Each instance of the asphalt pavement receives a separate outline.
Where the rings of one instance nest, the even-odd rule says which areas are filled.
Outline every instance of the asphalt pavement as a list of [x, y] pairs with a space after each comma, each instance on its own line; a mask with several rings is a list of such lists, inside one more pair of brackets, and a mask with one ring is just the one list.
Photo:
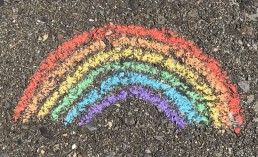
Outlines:
[[[0, 0], [0, 157], [23, 156], [48, 156], [66, 156], [73, 157], [78, 156], [100, 157], [105, 156], [112, 157], [125, 156], [129, 157], [138, 156], [150, 157], [191, 156], [214, 156], [218, 157], [233, 156], [253, 157], [258, 156], [258, 44], [258, 0], [252, 0], [130, 0], [58, 0], [54, 1], [46, 0]], [[126, 25], [132, 24], [139, 25], [149, 28], [166, 28], [171, 29], [177, 34], [192, 42], [205, 53], [221, 62], [223, 68], [238, 87], [241, 98], [241, 105], [244, 111], [245, 120], [238, 135], [230, 130], [217, 130], [212, 127], [206, 127], [202, 125], [190, 126], [183, 130], [178, 131], [173, 124], [168, 122], [163, 113], [159, 112], [156, 108], [144, 101], [131, 99], [120, 104], [118, 110], [113, 106], [107, 109], [99, 116], [93, 119], [89, 125], [81, 127], [74, 125], [65, 126], [47, 119], [39, 123], [33, 120], [27, 124], [15, 123], [12, 118], [14, 109], [29, 81], [40, 63], [47, 55], [61, 44], [77, 34], [102, 26], [107, 23]]]

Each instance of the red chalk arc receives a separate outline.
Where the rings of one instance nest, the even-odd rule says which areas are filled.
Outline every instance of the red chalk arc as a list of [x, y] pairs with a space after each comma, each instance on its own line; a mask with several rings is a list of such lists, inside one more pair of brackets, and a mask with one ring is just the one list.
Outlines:
[[[159, 41], [172, 47], [175, 49], [184, 50], [176, 52], [176, 57], [180, 58], [194, 58], [185, 64], [190, 66], [197, 71], [208, 80], [209, 84], [214, 90], [219, 100], [220, 105], [217, 106], [221, 110], [221, 114], [231, 115], [236, 127], [242, 124], [243, 120], [243, 114], [239, 104], [240, 101], [236, 86], [232, 82], [227, 75], [225, 71], [221, 70], [221, 66], [219, 62], [214, 59], [209, 57], [198, 49], [194, 44], [176, 35], [170, 30], [147, 29], [140, 26], [131, 25], [129, 26], [115, 25], [111, 24], [101, 27], [97, 28], [89, 32], [90, 33], [86, 32], [80, 35], [76, 35], [74, 38], [58, 47], [56, 51], [51, 52], [49, 56], [42, 62], [36, 72], [33, 76], [28, 86], [24, 91], [22, 97], [14, 111], [14, 120], [17, 121], [21, 114], [21, 112], [25, 110], [28, 104], [31, 100], [36, 90], [41, 83], [45, 81], [45, 79], [49, 72], [54, 70], [58, 65], [59, 63], [64, 61], [85, 43], [87, 43], [93, 40], [103, 40], [105, 37], [109, 40], [115, 39], [119, 36], [124, 36], [149, 37], [153, 40]], [[224, 119], [225, 123], [229, 122], [228, 119]]]

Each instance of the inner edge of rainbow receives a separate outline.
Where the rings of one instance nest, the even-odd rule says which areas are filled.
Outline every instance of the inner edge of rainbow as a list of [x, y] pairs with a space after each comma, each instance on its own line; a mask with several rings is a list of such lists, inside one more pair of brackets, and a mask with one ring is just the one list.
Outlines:
[[195, 111], [193, 107], [194, 107], [187, 98], [183, 96], [170, 86], [164, 83], [160, 82], [145, 75], [133, 72], [127, 71], [122, 71], [124, 72], [119, 72], [117, 73], [113, 76], [109, 77], [103, 81], [101, 83], [100, 87], [96, 87], [86, 94], [85, 95], [82, 100], [69, 111], [65, 119], [65, 124], [72, 123], [73, 120], [84, 111], [85, 106], [89, 105], [100, 99], [102, 95], [106, 95], [108, 92], [112, 92], [115, 88], [117, 86], [121, 85], [125, 86], [136, 85], [136, 84], [144, 87], [148, 87], [155, 90], [156, 92], [158, 91], [162, 91], [162, 94], [166, 96], [168, 102], [175, 104], [180, 112], [180, 114], [184, 114], [187, 119], [188, 123], [192, 123], [194, 121], [198, 122], [202, 121], [202, 117]]
[[94, 117], [104, 109], [117, 102], [118, 101], [125, 100], [129, 98], [134, 98], [141, 99], [147, 101], [155, 106], [159, 109], [164, 112], [165, 116], [170, 120], [176, 123], [179, 128], [184, 128], [187, 124], [184, 119], [184, 117], [179, 115], [173, 110], [171, 105], [167, 102], [166, 98], [160, 96], [153, 92], [148, 89], [141, 86], [133, 86], [128, 89], [124, 90], [122, 90], [118, 93], [109, 95], [104, 98], [99, 102], [92, 105], [90, 107], [87, 112], [83, 115], [81, 119], [78, 123], [79, 126], [89, 123], [92, 118]]

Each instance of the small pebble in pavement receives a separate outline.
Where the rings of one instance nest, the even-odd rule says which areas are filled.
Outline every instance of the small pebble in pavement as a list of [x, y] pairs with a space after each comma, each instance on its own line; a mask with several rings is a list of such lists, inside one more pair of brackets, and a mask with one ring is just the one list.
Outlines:
[[238, 84], [242, 90], [246, 93], [249, 92], [250, 88], [250, 82], [248, 81], [240, 81]]
[[159, 141], [163, 141], [164, 136], [155, 136], [155, 139]]
[[150, 154], [152, 152], [147, 148], [145, 151], [146, 154]]
[[73, 150], [77, 148], [77, 145], [75, 144], [73, 144], [72, 147]]
[[166, 20], [164, 16], [160, 15], [158, 17], [158, 24], [162, 24], [161, 25], [165, 24]]
[[92, 132], [97, 130], [97, 127], [95, 123], [91, 123], [91, 122], [86, 125], [86, 126], [88, 130]]
[[145, 151], [144, 157], [151, 157], [151, 151], [147, 148]]
[[257, 112], [258, 112], [258, 102], [257, 100], [254, 106], [254, 111]]
[[254, 99], [254, 95], [248, 95], [247, 98], [247, 102], [248, 104], [252, 103]]
[[53, 137], [50, 133], [46, 127], [40, 127], [39, 130], [42, 136], [48, 139], [53, 139]]
[[124, 123], [129, 126], [134, 126], [136, 124], [136, 120], [132, 117], [127, 117], [126, 119], [125, 117]]
[[110, 121], [107, 123], [108, 129], [111, 129], [113, 124], [113, 121]]
[[59, 150], [60, 148], [60, 144], [55, 144], [53, 147], [53, 151], [55, 152]]

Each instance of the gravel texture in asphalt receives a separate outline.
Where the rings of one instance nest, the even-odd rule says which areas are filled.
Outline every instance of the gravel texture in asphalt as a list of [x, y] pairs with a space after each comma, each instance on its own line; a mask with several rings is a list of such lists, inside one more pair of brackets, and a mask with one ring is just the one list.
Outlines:
[[[161, 157], [180, 156], [258, 156], [258, 58], [258, 0], [140, 0], [60, 0], [53, 1], [41, 0], [0, 0], [0, 157], [23, 156], [67, 156], [71, 157], [78, 156], [106, 156], [110, 157], [123, 156], [142, 156], [146, 157], [153, 156]], [[121, 102], [104, 110], [102, 114], [93, 119], [90, 124], [80, 127], [74, 125], [64, 126], [60, 123], [55, 123], [47, 119], [39, 123], [33, 120], [29, 124], [14, 123], [12, 117], [14, 109], [29, 81], [41, 61], [53, 50], [59, 45], [76, 35], [108, 23], [127, 25], [130, 24], [141, 25], [147, 28], [161, 28], [165, 27], [173, 30], [177, 34], [193, 42], [205, 53], [221, 62], [223, 68], [238, 87], [241, 98], [241, 102], [245, 115], [245, 121], [239, 134], [226, 130], [218, 130], [201, 125], [189, 126], [185, 130], [178, 131], [173, 124], [166, 119], [163, 113], [159, 112], [155, 107], [142, 100], [129, 99], [125, 102]]]

